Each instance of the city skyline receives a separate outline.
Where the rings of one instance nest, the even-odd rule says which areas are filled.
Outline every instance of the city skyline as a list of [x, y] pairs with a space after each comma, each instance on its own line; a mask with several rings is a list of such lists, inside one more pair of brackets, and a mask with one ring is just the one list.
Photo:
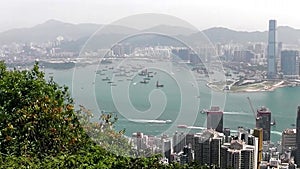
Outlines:
[[50, 1], [46, 0], [41, 3], [35, 0], [23, 2], [16, 0], [12, 1], [2, 1], [0, 13], [0, 31], [4, 31], [12, 28], [31, 27], [46, 20], [53, 19], [74, 23], [87, 23], [108, 24], [121, 18], [135, 14], [146, 13], [159, 13], [171, 15], [185, 20], [201, 30], [213, 27], [227, 27], [236, 30], [246, 31], [263, 30], [267, 27], [266, 21], [272, 19], [276, 19], [279, 25], [288, 25], [296, 28], [300, 28], [299, 20], [297, 17], [297, 6], [299, 6], [299, 2], [290, 0], [288, 4], [281, 0], [271, 1], [244, 1], [242, 2], [234, 0], [226, 1], [219, 1], [215, 0], [207, 2], [187, 1], [189, 2], [172, 1], [168, 1], [152, 3], [148, 0], [141, 1], [129, 0], [120, 2], [118, 1], [90, 1], [83, 4], [79, 1], [57, 1]]
[[100, 168], [219, 168], [252, 169], [261, 168], [296, 169], [300, 164], [300, 108], [299, 104], [300, 88], [300, 19], [296, 18], [299, 5], [296, 0], [286, 3], [282, 0], [251, 0], [203, 1], [189, 0], [185, 1], [173, 0], [160, 1], [142, 0], [107, 1], [101, 0], [45, 0], [41, 3], [37, 0], [2, 0], [0, 4], [0, 96], [0, 165], [4, 168], [54, 168], [58, 166], [65, 168], [95, 167]]

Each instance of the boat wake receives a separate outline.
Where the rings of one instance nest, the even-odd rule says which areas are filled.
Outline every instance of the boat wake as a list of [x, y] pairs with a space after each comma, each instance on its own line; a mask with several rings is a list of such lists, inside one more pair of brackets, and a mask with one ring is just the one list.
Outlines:
[[138, 123], [152, 123], [161, 124], [172, 123], [172, 120], [155, 120], [141, 119], [127, 119], [130, 121]]
[[224, 114], [231, 115], [253, 115], [248, 113], [243, 112], [224, 112]]
[[271, 134], [281, 135], [280, 136], [282, 135], [282, 132], [278, 131], [271, 131]]

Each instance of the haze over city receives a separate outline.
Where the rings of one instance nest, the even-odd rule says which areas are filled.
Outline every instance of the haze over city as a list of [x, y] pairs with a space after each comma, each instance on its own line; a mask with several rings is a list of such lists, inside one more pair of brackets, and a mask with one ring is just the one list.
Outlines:
[[35, 0], [29, 0], [25, 1], [19, 0], [4, 0], [0, 2], [0, 31], [3, 31], [14, 28], [29, 27], [42, 23], [50, 19], [56, 19], [64, 22], [77, 23], [87, 23], [108, 24], [123, 17], [141, 13], [161, 13], [175, 16], [187, 21], [201, 30], [213, 27], [225, 27], [236, 30], [249, 31], [265, 31], [267, 27], [267, 21], [270, 19], [277, 19], [278, 25], [289, 26], [300, 29], [300, 21], [298, 9], [300, 2], [296, 0], [289, 0], [288, 2], [281, 0], [228, 0], [224, 1], [220, 0], [198, 1], [189, 0], [185, 1], [175, 0], [158, 1], [144, 0], [130, 0], [120, 1], [116, 0], [104, 1], [92, 0], [88, 1], [72, 0], [45, 0], [41, 1]]
[[108, 1], [52, 0], [37, 1], [5, 0], [0, 2], [0, 168], [149, 168], [184, 169], [188, 168], [215, 169], [295, 169], [300, 167], [300, 36], [299, 3], [295, 0], [288, 1], [278, 0], [225, 0], [187, 1], [171, 0], [162, 1], [154, 0], [114, 0]]

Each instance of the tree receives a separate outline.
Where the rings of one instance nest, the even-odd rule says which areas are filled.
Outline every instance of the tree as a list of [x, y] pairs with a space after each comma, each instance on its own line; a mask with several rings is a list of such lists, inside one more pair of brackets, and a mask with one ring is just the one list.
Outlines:
[[111, 113], [107, 113], [102, 111], [99, 118], [99, 121], [96, 121], [92, 122], [92, 117], [94, 116], [92, 112], [84, 107], [85, 106], [79, 105], [80, 109], [77, 111], [77, 115], [79, 118], [80, 123], [89, 137], [93, 140], [93, 142], [110, 152], [118, 156], [122, 155], [123, 156], [132, 156], [133, 152], [132, 151], [132, 145], [130, 144], [128, 139], [124, 137], [125, 129], [118, 131], [115, 130], [115, 123], [117, 122], [118, 118], [116, 114]]
[[44, 77], [44, 73], [40, 71], [37, 62], [34, 66], [33, 69], [29, 71], [25, 70], [22, 71], [14, 69], [13, 71], [8, 71], [3, 61], [0, 64], [0, 148], [0, 152], [3, 154], [22, 156], [30, 156], [37, 155], [41, 157], [49, 155], [54, 155], [64, 151], [69, 152], [75, 151], [83, 145], [88, 140], [86, 135], [81, 127], [76, 115], [74, 112], [73, 101], [68, 92], [68, 87], [61, 87], [52, 80], [46, 81]]

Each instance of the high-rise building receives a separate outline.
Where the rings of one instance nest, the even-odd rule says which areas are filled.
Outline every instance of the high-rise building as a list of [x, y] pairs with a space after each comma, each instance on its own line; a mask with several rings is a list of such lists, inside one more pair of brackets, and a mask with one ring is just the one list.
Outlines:
[[259, 141], [258, 137], [256, 137], [252, 135], [248, 135], [248, 143], [245, 144], [249, 145], [254, 146], [254, 155], [253, 153], [254, 157], [254, 165], [253, 163], [254, 168], [257, 168], [258, 164], [258, 154], [259, 150], [258, 152], [259, 146], [259, 142], [257, 141]]
[[222, 168], [227, 168], [228, 164], [227, 166], [228, 157], [229, 159], [228, 155], [229, 156], [228, 150], [230, 145], [230, 143], [225, 143], [221, 146], [220, 150], [220, 154], [222, 158], [221, 157], [220, 166]]
[[194, 136], [195, 144], [194, 157], [195, 161], [199, 163], [201, 165], [207, 164], [208, 165], [215, 165], [219, 167], [220, 166], [221, 158], [221, 152], [220, 154], [221, 146], [224, 141], [224, 134], [222, 133], [217, 132], [213, 130], [206, 130], [202, 133]]
[[264, 107], [262, 107], [257, 110], [256, 129], [257, 128], [262, 128], [263, 130], [263, 141], [270, 141], [271, 122], [271, 112], [268, 108]]
[[237, 168], [241, 168], [241, 158], [240, 151], [239, 151], [232, 149], [228, 149], [230, 150], [226, 150], [228, 151], [227, 160], [227, 164], [226, 168], [228, 167]]
[[281, 72], [281, 53], [283, 46], [282, 42], [278, 42], [277, 49], [277, 60], [276, 58], [277, 66], [277, 72]]
[[171, 159], [171, 140], [167, 139], [163, 139], [163, 143], [162, 141], [163, 145], [162, 143], [163, 148], [162, 148], [165, 159], [166, 157], [170, 163]]
[[267, 52], [268, 64], [268, 69], [267, 74], [268, 78], [275, 78], [277, 74], [276, 53], [277, 53], [276, 44], [276, 35], [277, 37], [276, 28], [276, 20], [269, 20], [269, 25], [268, 42], [268, 48]]
[[140, 132], [137, 132], [136, 135], [136, 141], [137, 149], [139, 152], [142, 148], [143, 150], [144, 145], [143, 147], [143, 140], [144, 134]]
[[241, 164], [241, 169], [252, 169], [254, 165], [254, 147], [252, 148], [244, 148], [241, 152], [241, 159], [242, 163]]
[[230, 138], [230, 132], [231, 134], [230, 129], [231, 128], [224, 128], [224, 131], [223, 132], [225, 136], [225, 142], [227, 142], [227, 143], [231, 141], [229, 138]]
[[246, 145], [244, 141], [243, 143], [241, 140], [232, 140], [231, 144], [227, 143], [221, 146], [221, 153], [222, 157], [221, 164], [220, 168], [230, 168], [247, 169], [251, 169], [255, 168], [255, 146]]
[[282, 133], [282, 152], [288, 151], [292, 151], [296, 149], [296, 129], [285, 129]]
[[173, 152], [178, 154], [180, 152], [184, 149], [183, 148], [186, 144], [185, 134], [182, 131], [180, 134], [176, 131], [174, 135], [173, 136], [172, 142], [173, 146]]
[[204, 154], [204, 150], [203, 147], [208, 146], [209, 146], [209, 139], [205, 139], [207, 138], [200, 136], [202, 135], [199, 135], [195, 136], [195, 142], [194, 157], [195, 161], [200, 164], [204, 164], [204, 159], [203, 161], [204, 155], [205, 155], [210, 152], [208, 151], [207, 150]]
[[183, 149], [183, 153], [182, 157], [184, 157], [179, 161], [183, 161], [181, 160], [185, 161], [182, 163], [186, 164], [184, 163], [189, 163], [193, 161], [192, 150], [192, 148], [188, 146], [185, 146]]
[[182, 131], [179, 136], [179, 140], [178, 138], [179, 143], [177, 144], [179, 151], [182, 151], [185, 145], [186, 145], [186, 141], [185, 136], [186, 136]]
[[298, 62], [297, 64], [298, 51], [292, 50], [285, 50], [281, 52], [281, 68], [283, 75], [299, 75]]
[[179, 143], [178, 138], [179, 140], [178, 132], [176, 131], [173, 136], [172, 142], [173, 146], [173, 153], [179, 153], [180, 151], [177, 144]]
[[206, 111], [207, 115], [207, 129], [214, 129], [218, 132], [223, 132], [223, 111], [218, 107], [216, 106], [214, 107], [215, 106], [211, 107], [211, 109]]
[[219, 137], [215, 137], [217, 138], [212, 138], [211, 143], [211, 164], [213, 164], [217, 166], [220, 166], [220, 162], [222, 157], [220, 155], [220, 150], [222, 143], [224, 139], [225, 138]]
[[190, 60], [190, 52], [188, 48], [175, 48], [173, 49], [172, 50], [172, 54], [173, 54], [178, 57], [178, 58], [183, 60], [186, 61]]
[[253, 132], [253, 136], [257, 137], [258, 139], [258, 149], [257, 162], [257, 166], [259, 166], [259, 165], [262, 160], [263, 144], [263, 129], [261, 128], [255, 128]]
[[298, 165], [300, 165], [300, 106], [298, 106], [297, 114], [296, 127], [296, 147], [297, 145], [296, 154], [295, 163]]
[[192, 148], [193, 150], [194, 148], [194, 134], [193, 133], [190, 133], [186, 134], [186, 138], [185, 136], [186, 141], [186, 145]]
[[238, 51], [234, 51], [233, 57], [233, 61], [238, 62], [243, 62], [250, 63], [252, 59], [253, 59], [255, 55], [252, 51], [248, 50], [236, 50]]

